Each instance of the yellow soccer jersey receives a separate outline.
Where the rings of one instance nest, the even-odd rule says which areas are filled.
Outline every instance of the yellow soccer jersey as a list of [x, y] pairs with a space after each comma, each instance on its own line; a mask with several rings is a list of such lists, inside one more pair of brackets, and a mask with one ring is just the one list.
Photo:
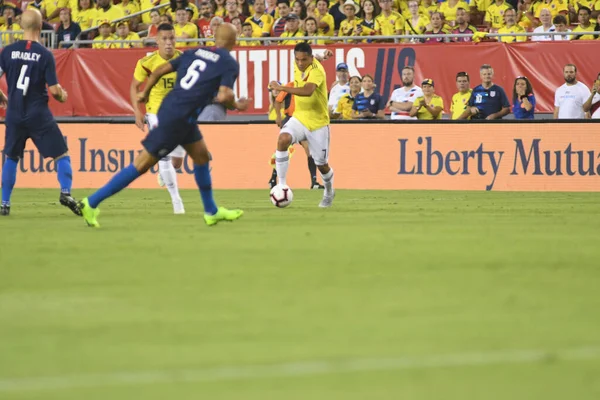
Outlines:
[[338, 102], [336, 109], [336, 113], [341, 114], [343, 120], [352, 120], [352, 108], [355, 100], [356, 99], [349, 94], [351, 93], [347, 93], [342, 96]]
[[[334, 32], [335, 23], [334, 18], [331, 14], [327, 13], [322, 17], [320, 22], [328, 24], [326, 28], [319, 28], [318, 31], [318, 36], [333, 36]], [[318, 9], [314, 11], [318, 14]]]
[[[189, 2], [187, 8], [191, 8], [192, 12], [192, 17], [191, 21], [195, 21], [199, 18], [199, 14], [197, 6], [191, 2]], [[174, 22], [175, 21], [176, 15], [176, 9], [175, 11], [171, 9], [168, 12], [171, 16]]]
[[[140, 0], [140, 10], [147, 10], [159, 5], [163, 4], [167, 4], [171, 1], [169, 0]], [[145, 24], [149, 24], [151, 23], [150, 12], [145, 12], [147, 13], [142, 14], [142, 22]], [[164, 8], [159, 10], [160, 14], [164, 14], [165, 11]]]
[[[146, 105], [147, 112], [151, 114], [156, 114], [161, 104], [165, 97], [171, 90], [174, 87], [176, 79], [176, 71], [174, 71], [161, 77], [157, 83], [152, 89], [149, 96], [149, 100]], [[154, 51], [147, 56], [138, 61], [134, 71], [134, 79], [140, 82], [144, 82], [150, 74], [160, 66], [170, 61], [161, 57], [158, 51]], [[176, 50], [172, 59], [179, 57], [183, 52]]]
[[80, 11], [79, 10], [73, 20], [74, 22], [78, 23], [82, 31], [88, 29], [92, 27], [95, 19], [96, 13], [96, 9], [94, 8], [84, 10]]
[[274, 22], [274, 20], [272, 16], [268, 14], [264, 14], [259, 18], [257, 20], [255, 15], [251, 17], [247, 18], [245, 22], [251, 23], [253, 30], [253, 36], [256, 37], [269, 36], [272, 27]]
[[[357, 32], [357, 26], [362, 25], [363, 19], [355, 18], [351, 21], [346, 19], [341, 22], [339, 31], [337, 36], [360, 36]], [[365, 35], [364, 30], [360, 35]]]
[[478, 12], [479, 11], [482, 12], [486, 12], [489, 7], [493, 2], [493, 0], [474, 0], [474, 3], [471, 3], [471, 6], [476, 8]]
[[314, 59], [312, 64], [302, 73], [295, 65], [294, 72], [295, 87], [303, 87], [308, 83], [314, 83], [317, 87], [311, 96], [294, 96], [295, 106], [294, 117], [300, 121], [308, 130], [313, 131], [329, 125], [328, 94], [326, 76], [325, 70], [319, 61]]
[[[42, 3], [42, 8], [46, 10], [46, 16], [47, 18], [51, 16], [57, 9], [68, 7], [68, 0], [43, 0]], [[58, 22], [58, 16], [49, 22]]]
[[[189, 36], [189, 39], [194, 38], [198, 38], [198, 29], [196, 25], [191, 23], [187, 23], [183, 27], [178, 24], [173, 25], [176, 37], [180, 38], [184, 32]], [[193, 42], [181, 42], [177, 41], [176, 44], [176, 48], [191, 47], [198, 46], [198, 44]]]
[[585, 28], [580, 25], [571, 30], [574, 32], [589, 32], [593, 34], [585, 35], [575, 35], [571, 36], [571, 40], [595, 40], [596, 38], [594, 34], [592, 33], [597, 33], [595, 30], [595, 24], [591, 23], [587, 28]]
[[[1, 36], [2, 42], [6, 45], [22, 39], [23, 34], [2, 34]], [[10, 31], [18, 31], [22, 30], [22, 27], [17, 23], [13, 23], [10, 27]], [[0, 31], [9, 31], [8, 26], [6, 25], [1, 25], [0, 27]]]
[[94, 25], [92, 26], [99, 26], [104, 20], [113, 21], [125, 17], [123, 9], [113, 5], [106, 11], [103, 9], [97, 9], [95, 14]]
[[[113, 48], [129, 48], [142, 47], [142, 44], [138, 42], [139, 43], [115, 43], [113, 44]], [[140, 36], [135, 32], [130, 32], [127, 36], [127, 37], [123, 39], [120, 37], [116, 37], [115, 40], [140, 40]]]
[[403, 16], [397, 12], [393, 11], [389, 16], [386, 16], [382, 13], [375, 18], [375, 30], [381, 35], [396, 35], [396, 31], [403, 31], [405, 26], [405, 21]]
[[462, 8], [469, 12], [469, 6], [466, 2], [462, 1], [458, 1], [455, 7], [450, 7], [447, 1], [445, 1], [439, 6], [439, 10], [444, 16], [446, 22], [456, 21], [456, 14], [458, 8]]
[[298, 40], [293, 38], [301, 37], [305, 37], [305, 33], [300, 30], [296, 30], [298, 31], [292, 32], [286, 31], [282, 33], [280, 37], [283, 38], [288, 38], [287, 40], [283, 40], [278, 42], [279, 45], [295, 45], [301, 42], [303, 42], [303, 40]]
[[504, 1], [500, 6], [495, 3], [491, 4], [488, 8], [486, 12], [485, 19], [486, 22], [490, 22], [493, 29], [499, 29], [505, 25], [504, 16], [504, 12], [508, 9], [512, 7]]
[[125, 15], [130, 15], [132, 14], [140, 11], [140, 7], [136, 1], [130, 0], [127, 5], [123, 5], [123, 3], [121, 3], [115, 6], [121, 9]]
[[455, 120], [459, 118], [466, 109], [467, 105], [472, 93], [472, 89], [469, 89], [469, 91], [463, 94], [459, 92], [453, 95], [451, 103], [451, 109], [450, 107], [451, 115], [451, 119]]
[[[93, 49], [107, 49], [114, 48], [114, 44], [109, 42], [107, 43], [93, 43], [92, 46]], [[115, 36], [114, 35], [110, 35], [110, 36], [106, 38], [102, 38], [101, 36], [98, 36], [93, 39], [94, 42], [99, 41], [110, 41], [115, 40]]]
[[[568, 12], [568, 7], [567, 0], [553, 0], [546, 2], [542, 1], [537, 3], [535, 3], [534, 7], [535, 11], [534, 16], [539, 19], [540, 15], [542, 9], [546, 8], [550, 11], [553, 19], [557, 15], [562, 12]], [[568, 15], [564, 15], [568, 19]]]
[[[425, 120], [442, 119], [443, 110], [435, 119], [426, 107], [421, 107], [418, 111], [417, 115], [417, 119], [421, 120]], [[433, 95], [431, 102], [429, 105], [434, 107], [438, 106], [444, 109], [443, 99], [437, 95]], [[414, 104], [418, 104], [422, 100], [424, 100], [424, 97], [419, 97], [414, 100]]]
[[[515, 25], [510, 28], [505, 26], [499, 29], [498, 32], [499, 34], [514, 33], [524, 33], [526, 32], [524, 28], [518, 25]], [[501, 42], [505, 43], [522, 42], [527, 41], [527, 36], [514, 36], [512, 37], [504, 36], [499, 38]]]
[[411, 35], [419, 34], [423, 34], [427, 30], [426, 28], [430, 21], [425, 15], [420, 15], [416, 24], [410, 18], [405, 20], [405, 33]]

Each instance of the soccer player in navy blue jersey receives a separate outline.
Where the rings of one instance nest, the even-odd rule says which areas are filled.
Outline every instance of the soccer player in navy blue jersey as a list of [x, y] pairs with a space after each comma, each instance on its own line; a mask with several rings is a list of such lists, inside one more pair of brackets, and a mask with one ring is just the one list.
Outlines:
[[48, 90], [57, 101], [66, 102], [68, 93], [59, 85], [56, 74], [55, 61], [52, 53], [39, 43], [42, 24], [42, 18], [39, 10], [26, 10], [22, 15], [21, 24], [24, 31], [23, 39], [5, 47], [0, 55], [0, 75], [6, 75], [8, 98], [0, 91], [0, 103], [7, 106], [4, 154], [6, 158], [2, 172], [2, 201], [0, 205], [0, 215], [6, 216], [10, 215], [11, 195], [16, 179], [18, 161], [23, 155], [27, 140], [31, 139], [42, 156], [54, 159], [61, 191], [60, 203], [73, 211], [76, 215], [81, 215], [77, 202], [71, 197], [72, 177], [72, 169], [65, 140], [48, 106]]
[[141, 175], [145, 173], [162, 158], [173, 151], [178, 145], [182, 145], [193, 161], [195, 177], [205, 209], [204, 219], [207, 225], [214, 225], [223, 220], [232, 221], [242, 217], [243, 210], [231, 210], [221, 207], [217, 207], [213, 199], [208, 150], [197, 125], [197, 118], [204, 108], [214, 102], [220, 103], [231, 108], [235, 102], [233, 87], [239, 73], [239, 63], [229, 54], [236, 42], [236, 28], [230, 24], [222, 24], [217, 30], [215, 36], [216, 47], [207, 47], [187, 51], [179, 57], [173, 59], [157, 68], [149, 77], [143, 92], [138, 94], [138, 101], [146, 102], [152, 88], [164, 74], [177, 71], [175, 88], [166, 96], [159, 109], [158, 116], [159, 125], [150, 131], [142, 143], [144, 148], [132, 164], [120, 171], [104, 186], [79, 204], [84, 219], [89, 227], [99, 227], [97, 217], [99, 213], [98, 204], [125, 188]]

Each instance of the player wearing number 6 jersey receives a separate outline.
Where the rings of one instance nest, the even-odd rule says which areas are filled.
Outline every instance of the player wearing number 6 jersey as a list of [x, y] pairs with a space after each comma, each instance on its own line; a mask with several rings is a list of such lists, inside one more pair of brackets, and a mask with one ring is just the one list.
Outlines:
[[[158, 46], [158, 50], [151, 53], [137, 62], [130, 88], [130, 97], [135, 116], [137, 126], [144, 132], [144, 116], [137, 101], [137, 94], [148, 77], [160, 66], [180, 56], [182, 52], [175, 49], [175, 34], [172, 24], [161, 24], [158, 28], [156, 39]], [[185, 209], [178, 190], [177, 174], [175, 170], [182, 166], [185, 153], [184, 147], [178, 146], [172, 153], [159, 160], [159, 176], [169, 192], [175, 214], [185, 214]], [[164, 99], [174, 86], [176, 78], [176, 73], [172, 72], [161, 77], [159, 81], [150, 92], [148, 101], [146, 105], [146, 112], [145, 119], [150, 130], [158, 125], [157, 113]]]
[[80, 203], [82, 214], [88, 226], [97, 227], [98, 205], [104, 200], [119, 192], [147, 171], [163, 157], [172, 152], [178, 145], [182, 145], [194, 163], [194, 175], [199, 188], [205, 211], [204, 219], [207, 225], [213, 225], [223, 220], [232, 221], [241, 217], [243, 211], [218, 208], [213, 200], [211, 178], [208, 164], [209, 160], [208, 150], [196, 123], [198, 116], [205, 107], [214, 101], [232, 107], [235, 101], [233, 86], [239, 72], [239, 65], [229, 53], [235, 44], [237, 31], [232, 24], [223, 24], [217, 30], [215, 36], [216, 48], [203, 48], [187, 51], [179, 57], [157, 68], [150, 76], [143, 92], [138, 95], [138, 101], [146, 102], [152, 88], [166, 74], [177, 71], [177, 77], [175, 87], [165, 98], [158, 112], [159, 125], [150, 131], [142, 143], [144, 148], [133, 163], [118, 173], [103, 187]]
[[24, 31], [24, 39], [5, 47], [0, 55], [0, 76], [6, 74], [8, 98], [0, 91], [0, 105], [7, 106], [5, 129], [5, 139], [4, 152], [6, 159], [2, 171], [2, 201], [0, 205], [0, 215], [6, 216], [10, 215], [10, 199], [16, 179], [18, 161], [23, 155], [27, 140], [31, 139], [42, 156], [54, 159], [61, 191], [59, 202], [80, 216], [77, 202], [71, 197], [72, 171], [67, 145], [57, 124], [48, 106], [48, 88], [53, 97], [60, 102], [66, 102], [67, 94], [58, 83], [54, 58], [51, 52], [39, 43], [40, 33], [42, 26], [42, 17], [38, 10], [31, 9], [24, 12], [21, 18], [21, 25]]
[[326, 208], [332, 205], [335, 194], [333, 188], [333, 170], [328, 164], [330, 135], [329, 126], [328, 94], [327, 89], [326, 75], [323, 67], [319, 61], [313, 57], [311, 45], [304, 43], [300, 43], [295, 46], [294, 51], [296, 66], [294, 73], [294, 87], [281, 86], [276, 80], [270, 83], [270, 88], [295, 95], [295, 111], [292, 117], [281, 129], [277, 144], [276, 159], [276, 169], [280, 184], [285, 185], [289, 161], [288, 149], [291, 144], [306, 140], [311, 154], [321, 174], [325, 188], [323, 198], [318, 207]]

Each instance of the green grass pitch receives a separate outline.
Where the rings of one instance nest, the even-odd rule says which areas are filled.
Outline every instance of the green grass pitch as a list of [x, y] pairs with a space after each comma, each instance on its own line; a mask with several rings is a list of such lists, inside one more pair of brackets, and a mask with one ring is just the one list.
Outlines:
[[[386, 192], [339, 190], [333, 209], [322, 210], [317, 207], [321, 192], [296, 190], [294, 203], [287, 209], [275, 209], [268, 200], [268, 191], [217, 191], [218, 204], [245, 209], [243, 219], [209, 228], [203, 224], [199, 193], [192, 191], [183, 192], [187, 215], [173, 216], [166, 190], [126, 191], [101, 206], [100, 229], [91, 229], [57, 204], [58, 192], [44, 190], [16, 190], [11, 217], [0, 219], [0, 399], [62, 400], [191, 399], [297, 400], [562, 399], [600, 399], [600, 195], [588, 193]], [[76, 190], [73, 194], [80, 197], [90, 191]]]

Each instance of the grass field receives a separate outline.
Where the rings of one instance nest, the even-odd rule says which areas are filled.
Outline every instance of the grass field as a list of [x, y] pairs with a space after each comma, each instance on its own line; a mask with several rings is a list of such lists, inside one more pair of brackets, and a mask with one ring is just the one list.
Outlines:
[[173, 216], [166, 191], [127, 191], [103, 205], [99, 230], [88, 229], [81, 220], [56, 204], [56, 191], [19, 190], [14, 194], [12, 216], [0, 220], [0, 399], [88, 400], [161, 399], [327, 400], [390, 399], [558, 399], [597, 400], [600, 396], [600, 252], [598, 241], [600, 195], [556, 193], [413, 192], [338, 191], [334, 209], [317, 209], [321, 192], [296, 190], [294, 205], [281, 211], [268, 202], [268, 191], [218, 191], [218, 203], [247, 211], [242, 220], [209, 228], [203, 225], [198, 192], [183, 192], [187, 215]]

